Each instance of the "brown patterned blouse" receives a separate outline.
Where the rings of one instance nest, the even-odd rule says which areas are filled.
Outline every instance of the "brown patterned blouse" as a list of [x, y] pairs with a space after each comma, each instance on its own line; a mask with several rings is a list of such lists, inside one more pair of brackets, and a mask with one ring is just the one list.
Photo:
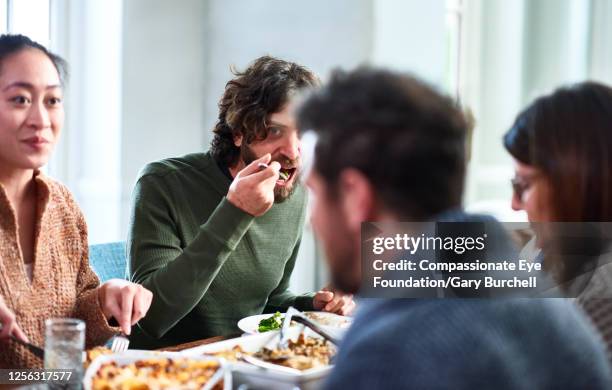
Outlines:
[[[86, 347], [104, 343], [117, 329], [109, 326], [99, 305], [97, 288], [100, 282], [88, 263], [88, 252], [87, 228], [83, 215], [66, 187], [37, 172], [35, 178], [37, 186], [37, 206], [33, 271], [31, 283], [28, 277], [20, 249], [15, 211], [9, 202], [5, 189], [0, 184], [0, 293], [7, 305], [15, 314], [17, 323], [35, 345], [44, 346], [44, 321], [49, 318], [63, 317], [80, 318], [86, 322]], [[9, 340], [0, 344], [0, 368], [42, 367], [43, 362], [17, 343]]]

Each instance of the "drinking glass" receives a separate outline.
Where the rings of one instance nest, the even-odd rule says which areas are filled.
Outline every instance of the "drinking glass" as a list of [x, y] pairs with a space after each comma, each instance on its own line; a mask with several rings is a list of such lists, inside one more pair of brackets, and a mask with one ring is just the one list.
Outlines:
[[57, 383], [49, 384], [53, 388], [79, 388], [83, 373], [83, 353], [85, 341], [85, 324], [82, 320], [67, 318], [54, 318], [45, 321], [46, 328], [45, 337], [45, 352], [44, 365], [45, 369], [73, 370], [70, 383], [63, 381], [61, 384]]

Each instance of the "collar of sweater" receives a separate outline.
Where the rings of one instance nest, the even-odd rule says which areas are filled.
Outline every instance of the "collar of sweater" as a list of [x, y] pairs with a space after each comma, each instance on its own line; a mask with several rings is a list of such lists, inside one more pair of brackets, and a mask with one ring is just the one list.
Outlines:
[[[17, 217], [15, 209], [9, 200], [8, 195], [4, 186], [0, 183], [0, 228], [15, 235], [17, 235], [18, 228]], [[38, 170], [34, 171], [33, 179], [36, 183], [37, 197], [36, 225], [40, 227], [40, 221], [47, 207], [50, 197], [50, 183], [48, 178]]]

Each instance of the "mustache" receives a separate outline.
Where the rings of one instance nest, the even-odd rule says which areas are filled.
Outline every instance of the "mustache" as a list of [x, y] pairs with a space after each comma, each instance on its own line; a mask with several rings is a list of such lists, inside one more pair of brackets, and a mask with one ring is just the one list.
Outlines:
[[282, 156], [276, 157], [274, 155], [271, 159], [271, 163], [272, 161], [276, 161], [284, 168], [298, 168], [300, 164], [300, 160], [299, 158], [295, 159], [290, 159], [286, 157]]
[[[271, 156], [270, 162], [277, 161], [283, 168], [288, 169], [298, 168], [301, 162], [301, 158], [299, 157], [292, 159], [282, 154], [277, 153], [277, 154]], [[241, 157], [245, 164], [247, 165], [261, 157], [254, 153], [252, 149], [247, 145], [243, 143], [240, 148], [241, 152]]]

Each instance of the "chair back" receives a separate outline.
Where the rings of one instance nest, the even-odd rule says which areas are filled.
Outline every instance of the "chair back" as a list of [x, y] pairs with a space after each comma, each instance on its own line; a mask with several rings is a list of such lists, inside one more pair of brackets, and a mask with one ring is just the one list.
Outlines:
[[125, 242], [113, 242], [101, 244], [91, 245], [89, 248], [89, 261], [91, 266], [100, 279], [101, 283], [114, 278], [127, 279]]

